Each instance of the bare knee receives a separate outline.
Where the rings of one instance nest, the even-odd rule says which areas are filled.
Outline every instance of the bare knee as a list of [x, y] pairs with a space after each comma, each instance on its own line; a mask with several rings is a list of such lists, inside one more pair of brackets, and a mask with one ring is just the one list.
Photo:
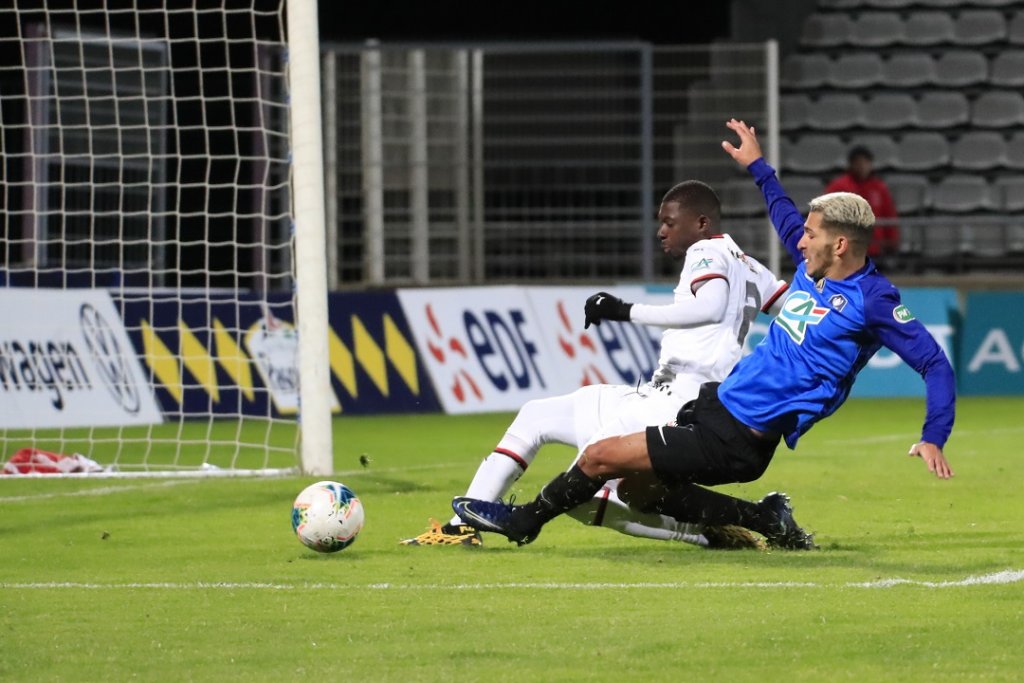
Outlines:
[[581, 470], [588, 476], [595, 479], [606, 480], [617, 477], [620, 471], [617, 444], [617, 438], [614, 437], [600, 440], [587, 446], [579, 459], [578, 464]]

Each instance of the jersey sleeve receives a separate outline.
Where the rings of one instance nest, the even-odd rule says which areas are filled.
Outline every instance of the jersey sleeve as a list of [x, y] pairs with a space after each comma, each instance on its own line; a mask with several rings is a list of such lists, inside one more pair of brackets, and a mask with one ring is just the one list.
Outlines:
[[674, 303], [667, 305], [634, 304], [630, 311], [630, 318], [632, 322], [667, 328], [681, 328], [708, 324], [720, 321], [724, 315], [728, 302], [729, 284], [726, 257], [722, 252], [710, 245], [708, 240], [702, 240], [689, 247], [681, 271], [679, 284], [675, 290]]
[[907, 307], [902, 304], [897, 289], [890, 284], [865, 291], [865, 316], [868, 327], [885, 347], [889, 348], [924, 378], [926, 386], [926, 415], [921, 438], [942, 448], [951, 432], [955, 416], [955, 377], [952, 366], [942, 349], [923, 325], [914, 318]]
[[647, 324], [665, 328], [674, 328], [693, 327], [717, 323], [723, 319], [728, 305], [729, 288], [726, 279], [712, 278], [693, 295], [687, 293], [677, 294], [673, 303], [668, 305], [633, 304], [630, 310], [630, 320], [635, 323]]
[[748, 166], [748, 170], [754, 178], [757, 185], [762, 191], [771, 221], [787, 250], [797, 266], [805, 260], [796, 247], [803, 234], [804, 219], [795, 204], [786, 193], [778, 179], [774, 170], [763, 158], [759, 158]]
[[774, 306], [781, 301], [782, 297], [789, 288], [789, 284], [785, 281], [776, 278], [774, 274], [766, 269], [761, 274], [759, 278], [759, 288], [761, 295], [761, 312], [765, 313], [769, 313]]
[[710, 240], [704, 240], [691, 246], [688, 250], [681, 272], [679, 285], [676, 291], [681, 293], [687, 291], [692, 294], [696, 292], [697, 285], [715, 279], [724, 279], [728, 285], [729, 268], [726, 255], [709, 244]]

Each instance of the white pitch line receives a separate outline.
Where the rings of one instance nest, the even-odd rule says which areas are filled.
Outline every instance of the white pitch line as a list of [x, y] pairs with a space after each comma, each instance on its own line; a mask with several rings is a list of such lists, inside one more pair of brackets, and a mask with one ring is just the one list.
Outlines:
[[[914, 443], [915, 438], [913, 432], [899, 434], [884, 434], [862, 437], [838, 439], [824, 439], [824, 445], [863, 445], [880, 444], [905, 441], [908, 445]], [[999, 427], [985, 430], [954, 429], [953, 434], [956, 437], [986, 436], [1024, 433], [1024, 427]]]
[[155, 488], [164, 488], [186, 484], [196, 483], [195, 480], [171, 480], [144, 484], [99, 487], [74, 491], [56, 492], [14, 496], [0, 496], [0, 504], [4, 503], [34, 501], [54, 498], [110, 495], [126, 491]]
[[[182, 485], [204, 483], [212, 479], [190, 478], [188, 479], [173, 479], [141, 484], [127, 484], [120, 486], [108, 486], [72, 491], [31, 494], [12, 496], [0, 496], [0, 504], [18, 502], [24, 502], [56, 498], [111, 495], [127, 491], [155, 488], [163, 488]], [[335, 472], [330, 476], [339, 479], [377, 473], [384, 474], [434, 469], [454, 468], [465, 463], [433, 463], [429, 464], [403, 467], [381, 468], [370, 468]], [[236, 478], [235, 482], [264, 482], [267, 478]], [[12, 476], [9, 480], [18, 480], [17, 476]]]
[[971, 576], [959, 580], [929, 581], [895, 578], [861, 582], [830, 583], [808, 582], [679, 582], [660, 583], [652, 582], [628, 583], [600, 582], [587, 583], [539, 582], [511, 582], [440, 584], [403, 584], [381, 583], [359, 584], [309, 583], [210, 582], [99, 583], [61, 582], [0, 583], [0, 590], [65, 590], [70, 589], [95, 590], [144, 589], [169, 590], [266, 590], [277, 591], [300, 590], [361, 590], [384, 591], [429, 590], [465, 591], [515, 589], [568, 590], [621, 590], [652, 589], [656, 590], [764, 588], [854, 589], [885, 589], [900, 586], [910, 586], [936, 589], [967, 587], [985, 585], [1005, 585], [1024, 581], [1024, 570], [1006, 570], [990, 574]]

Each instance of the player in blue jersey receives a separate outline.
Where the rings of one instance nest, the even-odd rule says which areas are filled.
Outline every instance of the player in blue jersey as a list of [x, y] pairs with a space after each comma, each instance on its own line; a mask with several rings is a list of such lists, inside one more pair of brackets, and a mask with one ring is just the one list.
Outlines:
[[574, 466], [548, 483], [533, 502], [520, 506], [462, 498], [453, 500], [453, 508], [466, 523], [479, 529], [500, 533], [520, 544], [532, 542], [546, 522], [590, 499], [608, 478], [625, 478], [619, 489], [632, 504], [686, 521], [739, 525], [764, 534], [774, 546], [801, 549], [814, 548], [813, 540], [794, 522], [788, 501], [776, 495], [755, 503], [696, 486], [753, 481], [765, 471], [781, 439], [792, 449], [802, 434], [833, 412], [846, 400], [857, 374], [881, 346], [888, 347], [922, 375], [926, 384], [926, 415], [920, 441], [912, 446], [909, 455], [921, 457], [930, 472], [945, 480], [954, 474], [941, 451], [953, 427], [956, 387], [952, 367], [937, 343], [901, 302], [898, 290], [877, 271], [867, 255], [875, 216], [864, 199], [851, 193], [832, 193], [812, 199], [806, 221], [784, 191], [771, 167], [765, 162], [753, 128], [734, 118], [726, 125], [739, 136], [739, 147], [723, 141], [723, 149], [751, 173], [763, 193], [772, 222], [797, 266], [786, 301], [764, 340], [719, 384], [704, 384], [697, 399], [680, 410], [677, 426], [649, 427], [647, 431], [603, 440], [588, 446]]

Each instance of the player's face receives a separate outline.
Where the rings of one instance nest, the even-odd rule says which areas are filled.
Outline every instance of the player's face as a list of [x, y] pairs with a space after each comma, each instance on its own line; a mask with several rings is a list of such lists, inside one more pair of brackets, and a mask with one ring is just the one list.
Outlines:
[[822, 214], [818, 212], [811, 212], [806, 219], [804, 226], [804, 232], [797, 246], [805, 259], [807, 272], [814, 280], [818, 280], [825, 276], [831, 268], [835, 260], [835, 236], [822, 227]]
[[688, 248], [696, 242], [707, 237], [707, 231], [708, 221], [706, 217], [676, 202], [666, 202], [661, 205], [658, 215], [659, 225], [657, 236], [660, 241], [663, 251], [678, 260], [684, 259]]

